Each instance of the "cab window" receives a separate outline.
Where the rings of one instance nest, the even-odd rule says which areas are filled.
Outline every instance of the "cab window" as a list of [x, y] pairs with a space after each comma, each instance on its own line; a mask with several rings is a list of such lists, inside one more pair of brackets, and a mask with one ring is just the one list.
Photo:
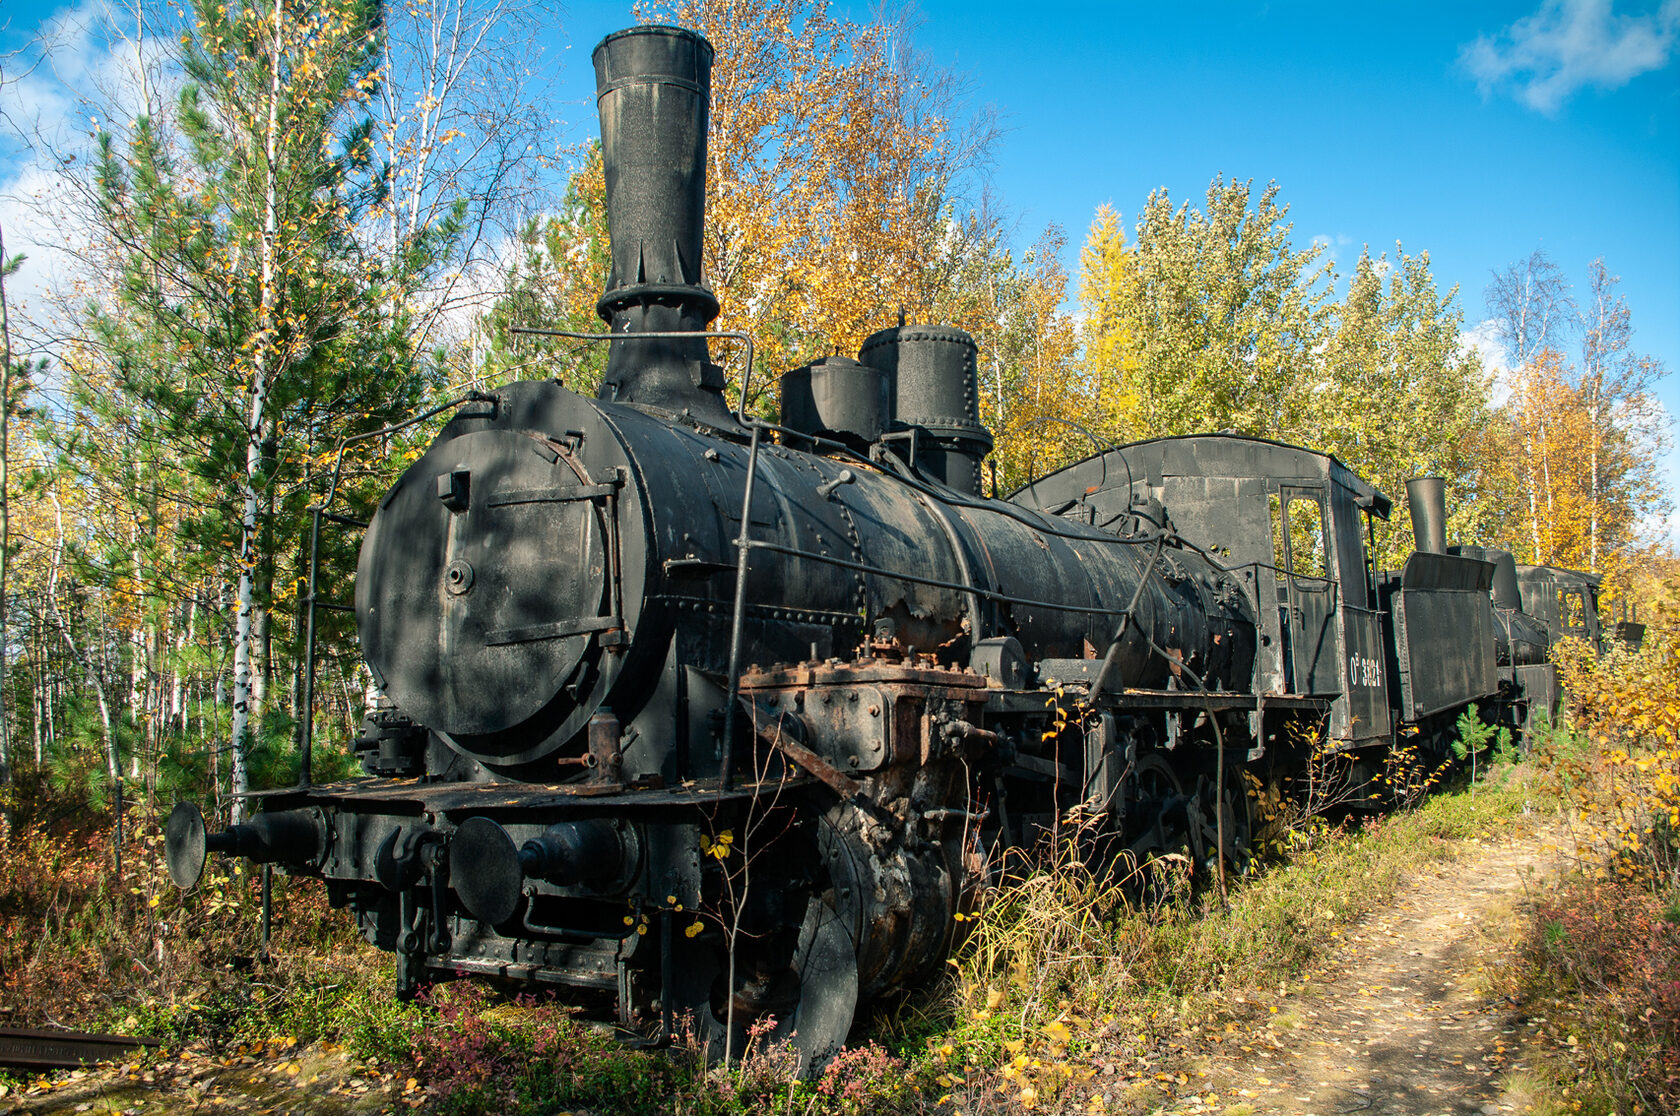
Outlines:
[[1325, 579], [1328, 575], [1323, 508], [1318, 496], [1290, 492], [1284, 497], [1274, 493], [1269, 498], [1273, 535], [1274, 565], [1280, 579], [1288, 570], [1297, 578]]
[[1582, 596], [1579, 590], [1559, 590], [1559, 615], [1566, 631], [1581, 632], [1586, 628]]

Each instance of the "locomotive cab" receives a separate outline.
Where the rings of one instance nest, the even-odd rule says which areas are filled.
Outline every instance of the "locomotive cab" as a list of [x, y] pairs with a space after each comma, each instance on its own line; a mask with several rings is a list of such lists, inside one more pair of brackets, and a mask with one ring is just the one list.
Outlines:
[[1369, 517], [1388, 518], [1391, 502], [1332, 456], [1267, 440], [1230, 435], [1196, 435], [1160, 438], [1119, 447], [1075, 463], [1010, 495], [1011, 501], [1112, 530], [1158, 507], [1180, 535], [1197, 540], [1211, 557], [1230, 571], [1252, 603], [1261, 625], [1252, 689], [1256, 694], [1313, 698], [1328, 710], [1330, 739], [1351, 742], [1385, 739], [1391, 730], [1382, 620], [1366, 546]]
[[1603, 636], [1599, 615], [1599, 594], [1602, 578], [1593, 574], [1550, 566], [1518, 565], [1517, 576], [1524, 610], [1545, 626], [1548, 646], [1570, 636], [1585, 641], [1597, 652], [1603, 652]]

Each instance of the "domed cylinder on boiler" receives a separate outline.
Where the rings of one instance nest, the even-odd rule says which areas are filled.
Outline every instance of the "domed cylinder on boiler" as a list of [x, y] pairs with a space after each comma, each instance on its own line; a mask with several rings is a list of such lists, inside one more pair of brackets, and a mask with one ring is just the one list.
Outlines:
[[980, 462], [992, 448], [994, 439], [978, 419], [977, 347], [969, 333], [947, 326], [901, 326], [876, 332], [865, 340], [858, 356], [862, 363], [878, 368], [888, 377], [895, 421], [914, 430], [916, 445], [914, 465], [920, 470], [959, 492], [979, 496], [981, 488]]
[[891, 411], [888, 380], [880, 369], [838, 356], [787, 371], [781, 378], [781, 417], [783, 426], [808, 434], [840, 441], [862, 454], [885, 430]]

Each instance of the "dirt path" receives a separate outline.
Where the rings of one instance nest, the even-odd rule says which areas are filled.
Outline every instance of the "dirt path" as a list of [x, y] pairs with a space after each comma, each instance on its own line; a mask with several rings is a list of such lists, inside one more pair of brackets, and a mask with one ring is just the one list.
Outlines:
[[1486, 973], [1513, 944], [1517, 907], [1537, 882], [1552, 875], [1556, 854], [1553, 834], [1531, 834], [1498, 843], [1467, 842], [1462, 857], [1414, 880], [1395, 902], [1347, 930], [1343, 948], [1302, 990], [1287, 997], [1258, 1033], [1235, 1034], [1192, 1055], [1192, 1087], [1203, 1086], [1203, 1093], [1177, 1098], [1168, 1112], [1285, 1113], [1316, 1116], [1453, 1114], [1522, 1112], [1531, 1105], [1521, 1080], [1524, 1047], [1535, 1028], [1487, 992]]

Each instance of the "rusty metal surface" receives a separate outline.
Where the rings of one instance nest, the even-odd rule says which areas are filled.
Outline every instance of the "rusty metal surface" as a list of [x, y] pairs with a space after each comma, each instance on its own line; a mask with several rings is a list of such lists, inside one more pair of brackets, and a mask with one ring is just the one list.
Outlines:
[[70, 1068], [119, 1058], [134, 1050], [158, 1046], [161, 1040], [155, 1038], [41, 1029], [0, 1029], [0, 1066], [37, 1069]]
[[806, 663], [782, 668], [744, 672], [740, 683], [743, 691], [790, 687], [807, 688], [820, 685], [883, 682], [899, 687], [924, 687], [968, 690], [985, 689], [987, 678], [969, 671], [954, 670], [933, 666], [920, 666], [881, 659], [826, 663]]
[[783, 734], [777, 733], [774, 738], [775, 745], [797, 765], [817, 778], [844, 798], [849, 799], [859, 792], [859, 784], [839, 771], [820, 756]]

